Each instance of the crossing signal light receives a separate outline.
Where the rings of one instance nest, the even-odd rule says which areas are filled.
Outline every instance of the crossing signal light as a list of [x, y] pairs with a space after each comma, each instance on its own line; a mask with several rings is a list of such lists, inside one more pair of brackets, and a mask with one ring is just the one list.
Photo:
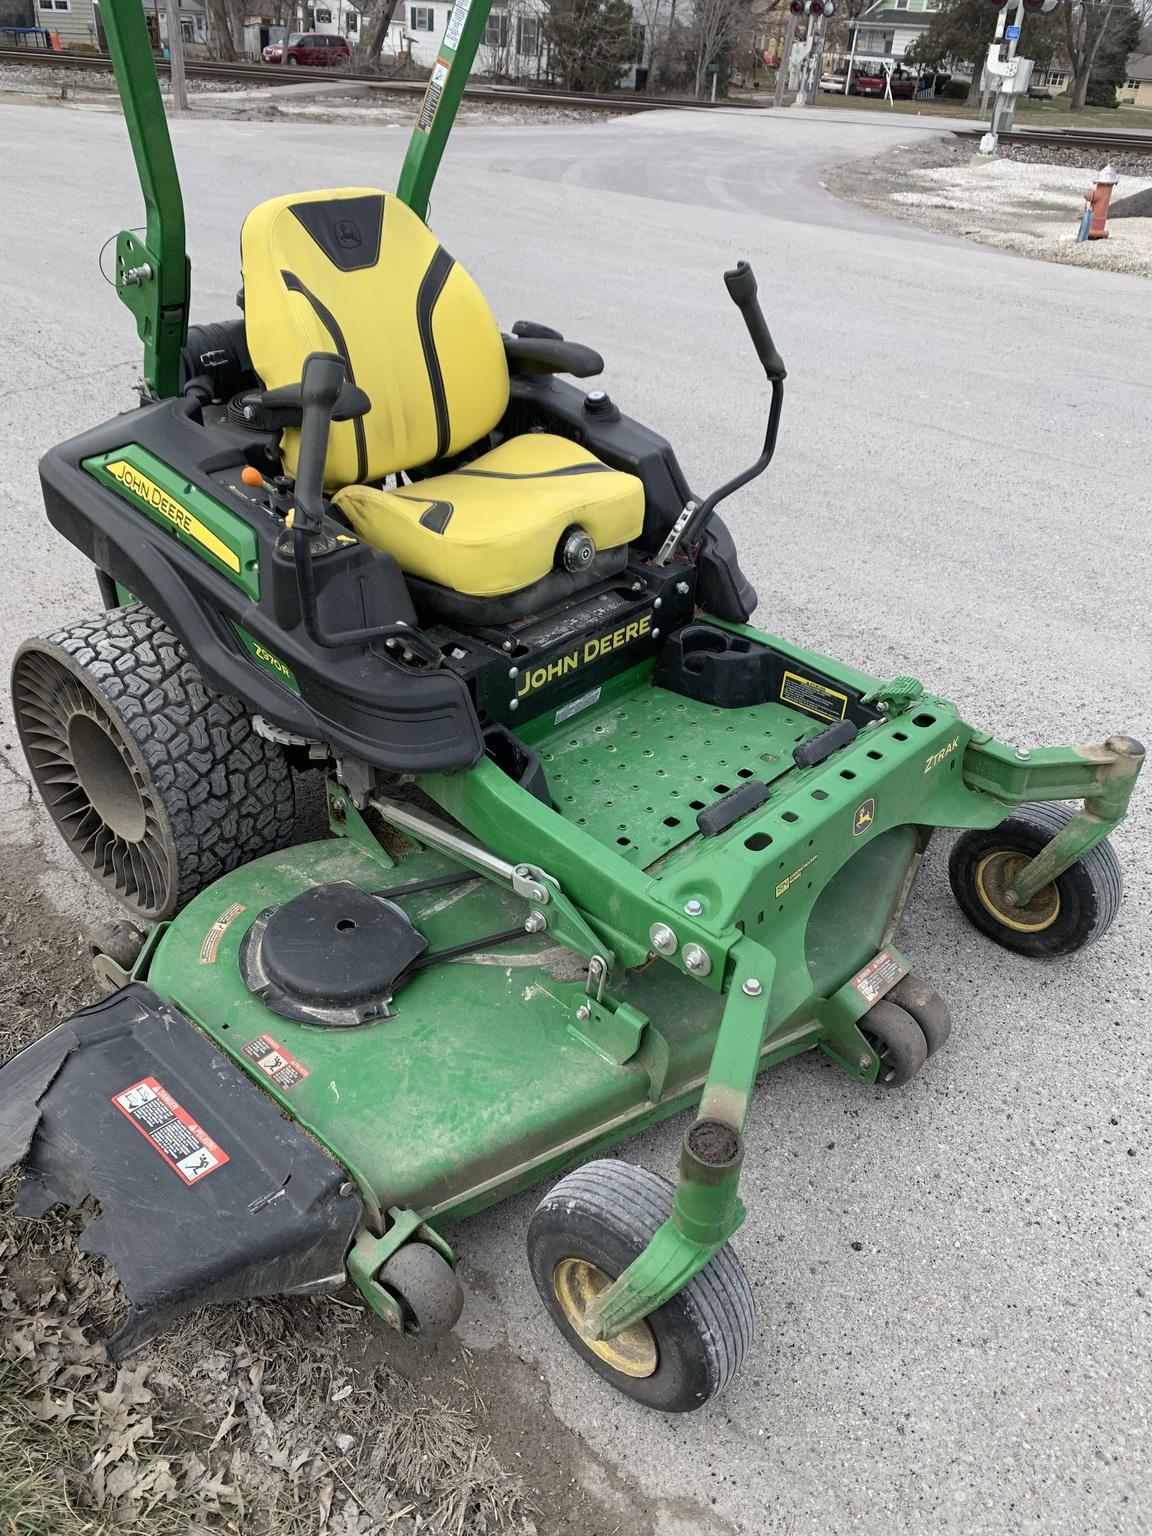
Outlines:
[[806, 9], [805, 0], [790, 0], [789, 10], [792, 15], [798, 16], [804, 14]]
[[1013, 0], [987, 0], [993, 10], [998, 12], [1006, 10]]
[[833, 15], [835, 9], [834, 0], [808, 0], [807, 10], [810, 15], [814, 17]]
[[1024, 9], [1030, 13], [1047, 15], [1053, 13], [1059, 6], [1061, 0], [1024, 0]]

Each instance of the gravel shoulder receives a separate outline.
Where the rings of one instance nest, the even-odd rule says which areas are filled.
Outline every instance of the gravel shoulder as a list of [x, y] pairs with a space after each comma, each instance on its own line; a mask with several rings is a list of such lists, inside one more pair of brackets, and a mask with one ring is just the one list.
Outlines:
[[[943, 234], [962, 237], [1044, 261], [1152, 277], [1152, 218], [1111, 219], [1108, 240], [1075, 243], [1085, 195], [1100, 165], [1084, 151], [1070, 153], [1029, 148], [990, 158], [974, 155], [971, 143], [948, 136], [899, 147], [869, 159], [835, 167], [824, 173], [824, 186], [837, 197], [872, 211]], [[1117, 199], [1152, 188], [1152, 158], [1138, 156], [1121, 163]]]

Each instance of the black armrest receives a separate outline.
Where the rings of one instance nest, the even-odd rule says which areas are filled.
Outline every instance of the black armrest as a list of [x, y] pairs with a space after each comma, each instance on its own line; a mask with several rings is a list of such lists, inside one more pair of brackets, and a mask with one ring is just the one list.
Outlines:
[[[301, 381], [274, 389], [262, 391], [250, 398], [261, 416], [261, 424], [268, 430], [300, 426], [303, 409]], [[346, 381], [341, 388], [332, 413], [332, 421], [341, 422], [363, 416], [371, 409], [371, 401], [364, 391]]]
[[502, 339], [510, 372], [516, 374], [547, 374], [564, 373], [580, 378], [584, 378], [600, 374], [605, 366], [602, 357], [591, 348], [556, 337], [504, 335]]

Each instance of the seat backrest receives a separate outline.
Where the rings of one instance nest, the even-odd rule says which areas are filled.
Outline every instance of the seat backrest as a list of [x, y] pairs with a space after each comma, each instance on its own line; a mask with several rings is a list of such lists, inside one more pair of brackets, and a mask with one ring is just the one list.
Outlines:
[[[259, 205], [246, 218], [241, 237], [246, 333], [254, 368], [266, 389], [299, 382], [305, 357], [313, 351], [337, 352], [344, 358], [350, 378], [370, 397], [371, 409], [360, 420], [333, 425], [326, 468], [326, 487], [335, 488], [418, 467], [472, 445], [494, 427], [508, 406], [508, 371], [498, 326], [479, 288], [406, 205], [394, 196], [373, 189], [353, 188], [282, 196]], [[295, 473], [298, 432], [285, 431], [282, 448], [287, 471]]]

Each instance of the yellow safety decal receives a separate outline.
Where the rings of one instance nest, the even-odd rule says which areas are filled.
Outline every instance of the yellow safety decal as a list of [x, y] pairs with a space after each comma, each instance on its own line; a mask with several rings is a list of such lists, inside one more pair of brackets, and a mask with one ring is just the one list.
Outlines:
[[116, 460], [104, 466], [104, 472], [119, 482], [126, 490], [168, 521], [177, 529], [199, 543], [230, 570], [240, 573], [240, 562], [238, 554], [179, 502], [143, 473], [125, 460]]
[[845, 717], [848, 701], [847, 695], [824, 684], [790, 671], [785, 671], [780, 688], [780, 700], [816, 717], [832, 721], [840, 721]]
[[543, 665], [525, 670], [519, 680], [517, 696], [522, 697], [590, 663], [651, 634], [653, 614], [649, 614], [604, 635], [587, 639], [581, 645]]
[[942, 748], [927, 758], [924, 765], [923, 772], [926, 776], [930, 772], [957, 750], [961, 738], [955, 737]]
[[785, 879], [778, 883], [775, 888], [775, 896], [778, 898], [785, 894], [796, 881], [815, 863], [819, 856], [815, 854]]

